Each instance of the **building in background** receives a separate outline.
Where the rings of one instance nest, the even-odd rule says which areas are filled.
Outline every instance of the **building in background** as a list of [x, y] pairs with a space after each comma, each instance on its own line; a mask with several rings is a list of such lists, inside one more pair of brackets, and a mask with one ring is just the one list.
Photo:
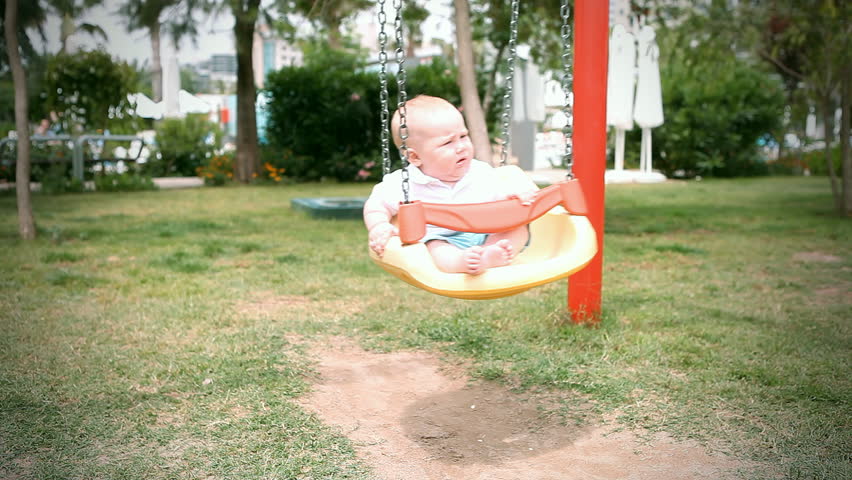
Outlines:
[[263, 88], [268, 74], [288, 66], [301, 66], [303, 62], [303, 54], [299, 48], [281, 38], [275, 31], [265, 24], [259, 24], [255, 31], [253, 42], [253, 66], [255, 82], [259, 88]]
[[195, 71], [198, 82], [198, 90], [207, 93], [230, 93], [235, 91], [237, 78], [237, 63], [235, 54], [213, 54], [208, 60], [200, 62], [192, 67]]

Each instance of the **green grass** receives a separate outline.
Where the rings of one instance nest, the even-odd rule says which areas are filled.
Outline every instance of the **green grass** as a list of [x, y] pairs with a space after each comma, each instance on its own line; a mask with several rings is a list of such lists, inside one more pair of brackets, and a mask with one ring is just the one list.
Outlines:
[[520, 389], [547, 389], [563, 393], [565, 420], [591, 422], [615, 416], [624, 426], [664, 431], [704, 443], [708, 448], [772, 466], [774, 470], [742, 472], [745, 479], [769, 477], [846, 479], [852, 477], [852, 386], [850, 380], [852, 295], [852, 222], [833, 216], [827, 180], [819, 178], [776, 178], [608, 187], [604, 279], [604, 319], [596, 329], [565, 324], [566, 285], [560, 281], [514, 297], [484, 302], [468, 302], [433, 296], [395, 280], [372, 264], [366, 254], [366, 234], [359, 221], [315, 220], [290, 209], [290, 198], [310, 196], [365, 196], [370, 185], [307, 185], [33, 197], [40, 238], [27, 244], [18, 240], [14, 196], [0, 198], [0, 477], [30, 479], [104, 478], [367, 479], [371, 474], [354, 456], [351, 442], [299, 406], [296, 400], [309, 389], [314, 367], [305, 347], [314, 336], [347, 335], [374, 349], [421, 348], [468, 360], [472, 374]]

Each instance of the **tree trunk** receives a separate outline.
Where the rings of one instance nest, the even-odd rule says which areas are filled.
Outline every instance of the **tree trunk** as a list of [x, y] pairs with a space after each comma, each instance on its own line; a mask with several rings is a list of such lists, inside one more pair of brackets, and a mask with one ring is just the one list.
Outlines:
[[831, 189], [836, 209], [842, 213], [842, 200], [839, 182], [833, 159], [831, 153], [831, 148], [833, 141], [833, 124], [834, 108], [835, 104], [832, 100], [831, 91], [821, 94], [821, 108], [823, 120], [824, 132], [824, 145], [825, 159], [827, 167]]
[[341, 22], [338, 20], [329, 20], [327, 27], [328, 29], [328, 45], [331, 50], [338, 51], [342, 49], [342, 41], [340, 27], [341, 29]]
[[497, 86], [497, 81], [496, 79], [499, 67], [503, 62], [503, 54], [508, 45], [504, 44], [499, 46], [495, 55], [494, 65], [495, 67], [491, 72], [483, 101], [483, 111], [488, 113], [494, 100], [494, 96]]
[[842, 178], [843, 212], [847, 217], [852, 216], [852, 157], [850, 157], [850, 114], [852, 114], [852, 105], [850, 105], [850, 95], [852, 95], [852, 82], [849, 77], [847, 68], [847, 73], [841, 79], [841, 112], [840, 141]]
[[415, 55], [415, 45], [413, 39], [414, 38], [409, 37], [409, 40], [406, 45], [405, 57], [408, 59], [413, 59]]
[[74, 33], [76, 27], [74, 21], [68, 13], [65, 13], [61, 22], [60, 29], [60, 43], [61, 45], [59, 53], [68, 53], [68, 40], [70, 36]]
[[160, 24], [158, 18], [149, 28], [152, 52], [151, 78], [152, 84], [153, 99], [156, 103], [162, 100], [163, 87], [162, 82], [161, 44], [160, 37]]
[[237, 51], [237, 128], [235, 177], [239, 182], [247, 183], [253, 180], [259, 168], [259, 158], [257, 129], [255, 105], [256, 97], [256, 89], [254, 77], [252, 52], [253, 38], [260, 0], [247, 0], [246, 8], [239, 12], [234, 12], [235, 22], [234, 28]]
[[5, 39], [8, 51], [9, 64], [12, 72], [15, 95], [15, 113], [17, 141], [16, 186], [19, 226], [19, 234], [23, 239], [28, 240], [35, 238], [36, 232], [32, 208], [30, 185], [30, 140], [28, 120], [28, 102], [26, 76], [21, 60], [17, 35], [18, 29], [18, 0], [6, 0], [4, 25]]
[[463, 112], [473, 145], [477, 159], [485, 162], [490, 163], [492, 150], [485, 118], [476, 84], [475, 67], [469, 8], [468, 0], [454, 0], [459, 74], [458, 81], [462, 99]]

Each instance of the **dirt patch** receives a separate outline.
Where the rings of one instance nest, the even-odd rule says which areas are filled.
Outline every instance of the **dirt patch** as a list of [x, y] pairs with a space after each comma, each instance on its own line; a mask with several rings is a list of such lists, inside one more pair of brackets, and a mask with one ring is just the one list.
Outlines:
[[626, 431], [615, 431], [612, 425], [568, 426], [542, 413], [542, 398], [530, 394], [518, 395], [492, 383], [471, 381], [458, 368], [449, 368], [433, 355], [421, 352], [374, 353], [365, 351], [337, 337], [333, 344], [316, 348], [319, 378], [311, 394], [302, 399], [304, 407], [318, 414], [326, 423], [336, 426], [355, 443], [360, 457], [372, 467], [380, 480], [474, 480], [667, 479], [713, 479], [736, 478], [734, 471], [745, 466], [732, 458], [709, 454], [697, 444], [677, 442], [665, 434], [639, 435]]
[[264, 317], [275, 316], [292, 309], [306, 310], [310, 309], [312, 301], [308, 297], [292, 295], [276, 295], [270, 292], [260, 292], [249, 299], [238, 302], [235, 308], [238, 313], [243, 315]]
[[249, 298], [238, 301], [234, 307], [235, 311], [239, 316], [265, 319], [284, 318], [295, 316], [302, 316], [308, 313], [315, 316], [324, 315], [338, 316], [342, 312], [352, 314], [360, 311], [364, 308], [365, 302], [346, 299], [331, 299], [317, 300], [306, 296], [292, 295], [281, 295], [268, 291], [262, 291], [253, 294]]
[[810, 252], [800, 252], [793, 255], [793, 260], [809, 263], [838, 263], [844, 260], [840, 257], [816, 251]]

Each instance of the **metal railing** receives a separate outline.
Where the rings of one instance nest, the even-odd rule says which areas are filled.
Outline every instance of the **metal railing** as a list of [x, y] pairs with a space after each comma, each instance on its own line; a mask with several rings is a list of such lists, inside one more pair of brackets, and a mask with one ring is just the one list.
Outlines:
[[[87, 159], [85, 154], [86, 147], [92, 150], [93, 142], [130, 142], [131, 148], [127, 148], [128, 153], [133, 151], [133, 142], [141, 142], [132, 157], [103, 157], [99, 154], [90, 156], [89, 161], [94, 162], [122, 161], [129, 162], [137, 162], [146, 143], [144, 138], [133, 135], [109, 135], [87, 134], [76, 137], [63, 134], [61, 135], [31, 135], [30, 139], [32, 143], [42, 143], [49, 144], [59, 142], [67, 146], [70, 143], [72, 168], [72, 175], [81, 181], [84, 181], [84, 165]], [[0, 140], [0, 160], [4, 157], [4, 151], [7, 147], [13, 152], [17, 143], [17, 138], [5, 138]], [[57, 162], [68, 161], [61, 157]]]

